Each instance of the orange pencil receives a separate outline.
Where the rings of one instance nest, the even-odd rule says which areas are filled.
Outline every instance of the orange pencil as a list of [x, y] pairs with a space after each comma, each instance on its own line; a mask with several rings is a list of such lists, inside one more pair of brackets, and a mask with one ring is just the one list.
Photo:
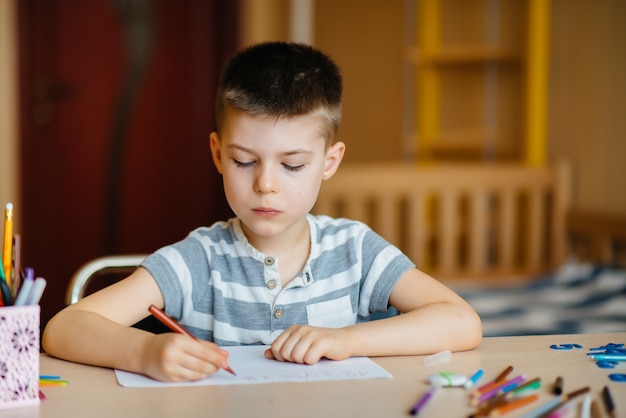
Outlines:
[[517, 398], [510, 401], [496, 408], [490, 412], [489, 417], [496, 417], [502, 415], [529, 404], [537, 400], [538, 398], [538, 394], [534, 394], [521, 398]]
[[[166, 314], [161, 310], [155, 306], [151, 305], [148, 310], [154, 316], [165, 325], [173, 331], [190, 337], [195, 340], [199, 340], [177, 322]], [[224, 369], [232, 374], [236, 376], [236, 374], [229, 366]]]

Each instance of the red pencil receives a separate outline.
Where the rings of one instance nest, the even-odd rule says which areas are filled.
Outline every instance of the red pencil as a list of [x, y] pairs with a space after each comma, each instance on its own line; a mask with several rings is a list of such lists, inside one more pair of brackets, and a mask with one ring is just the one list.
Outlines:
[[[195, 340], [199, 340], [177, 322], [166, 314], [160, 309], [153, 305], [151, 305], [148, 310], [154, 316], [165, 325], [173, 331], [190, 337]], [[223, 369], [236, 376], [236, 374], [229, 366]]]

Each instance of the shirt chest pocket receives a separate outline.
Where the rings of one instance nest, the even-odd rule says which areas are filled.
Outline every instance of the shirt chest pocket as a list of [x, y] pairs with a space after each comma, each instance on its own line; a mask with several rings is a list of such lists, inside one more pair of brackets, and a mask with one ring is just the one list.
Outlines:
[[346, 295], [338, 299], [308, 305], [307, 308], [308, 324], [312, 326], [331, 328], [339, 328], [355, 324], [356, 318], [352, 311], [350, 296]]

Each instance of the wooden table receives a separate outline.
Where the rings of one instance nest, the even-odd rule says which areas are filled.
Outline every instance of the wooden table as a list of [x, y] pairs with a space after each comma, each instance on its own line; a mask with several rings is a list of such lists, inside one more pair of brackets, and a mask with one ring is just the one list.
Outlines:
[[[390, 379], [218, 386], [151, 388], [132, 389], [119, 386], [112, 370], [70, 363], [41, 354], [40, 373], [60, 375], [71, 383], [67, 386], [41, 388], [48, 399], [35, 407], [0, 411], [0, 417], [179, 417], [346, 417], [407, 417], [409, 409], [428, 388], [426, 377], [438, 371], [452, 371], [470, 375], [480, 368], [486, 372], [480, 383], [490, 381], [509, 365], [514, 367], [510, 377], [523, 373], [530, 379], [540, 376], [542, 385], [537, 402], [506, 415], [514, 417], [534, 409], [554, 396], [551, 392], [553, 382], [559, 376], [563, 376], [565, 393], [587, 386], [591, 386], [591, 394], [600, 404], [603, 416], [607, 416], [600, 394], [604, 386], [609, 386], [617, 406], [618, 416], [626, 417], [626, 383], [614, 382], [607, 377], [611, 373], [626, 373], [626, 363], [615, 369], [602, 369], [586, 356], [589, 348], [612, 343], [626, 343], [626, 332], [606, 334], [561, 335], [485, 338], [479, 348], [470, 352], [454, 353], [448, 362], [434, 366], [425, 367], [422, 356], [377, 358], [373, 359], [395, 377]], [[468, 392], [461, 388], [441, 388], [420, 416], [431, 417], [466, 417], [475, 410], [469, 404]], [[581, 344], [583, 349], [561, 350], [550, 349], [550, 344]]]

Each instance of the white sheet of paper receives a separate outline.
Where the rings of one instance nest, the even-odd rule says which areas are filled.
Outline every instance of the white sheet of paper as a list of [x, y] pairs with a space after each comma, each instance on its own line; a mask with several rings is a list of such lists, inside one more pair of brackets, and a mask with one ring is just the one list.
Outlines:
[[276, 361], [266, 359], [263, 354], [268, 346], [235, 346], [224, 348], [230, 353], [229, 362], [231, 367], [238, 375], [234, 376], [222, 370], [202, 380], [190, 382], [173, 383], [157, 381], [146, 376], [119, 370], [115, 370], [116, 377], [120, 385], [126, 387], [155, 387], [178, 386], [223, 385], [244, 384], [255, 384], [279, 382], [293, 382], [372, 379], [393, 377], [390, 373], [367, 357], [355, 357], [340, 361], [322, 360], [316, 365], [307, 365]]

